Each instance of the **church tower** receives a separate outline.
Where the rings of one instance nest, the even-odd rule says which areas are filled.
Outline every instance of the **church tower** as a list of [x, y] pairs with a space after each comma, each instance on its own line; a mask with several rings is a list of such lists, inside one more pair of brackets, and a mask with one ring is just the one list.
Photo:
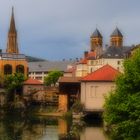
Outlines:
[[116, 47], [122, 47], [123, 45], [123, 36], [119, 29], [116, 27], [116, 28], [111, 35], [110, 45]]
[[8, 34], [7, 46], [6, 53], [13, 53], [18, 54], [19, 53], [17, 39], [17, 33], [15, 23], [14, 14], [14, 10], [12, 6], [12, 13], [11, 17], [10, 26]]
[[96, 29], [93, 33], [90, 38], [91, 50], [92, 51], [94, 51], [98, 48], [102, 47], [102, 36], [98, 29], [96, 27]]

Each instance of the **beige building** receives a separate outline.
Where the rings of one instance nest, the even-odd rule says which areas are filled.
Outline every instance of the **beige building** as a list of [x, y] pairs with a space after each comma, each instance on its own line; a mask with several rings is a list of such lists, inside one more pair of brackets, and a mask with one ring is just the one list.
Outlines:
[[106, 65], [93, 72], [84, 77], [81, 81], [81, 102], [84, 106], [85, 107], [85, 111], [96, 111], [98, 112], [103, 111], [103, 106], [105, 98], [104, 97], [108, 95], [110, 91], [114, 89], [115, 88], [115, 84], [114, 81], [116, 77], [120, 72], [109, 65]]

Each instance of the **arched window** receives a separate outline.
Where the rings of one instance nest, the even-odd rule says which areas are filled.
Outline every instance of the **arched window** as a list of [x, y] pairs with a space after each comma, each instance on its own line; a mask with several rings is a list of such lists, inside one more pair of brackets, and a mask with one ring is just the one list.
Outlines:
[[21, 73], [24, 74], [24, 66], [22, 65], [17, 65], [16, 67], [16, 71], [17, 73]]
[[12, 66], [8, 64], [7, 64], [5, 65], [4, 66], [4, 73], [5, 75], [12, 74]]

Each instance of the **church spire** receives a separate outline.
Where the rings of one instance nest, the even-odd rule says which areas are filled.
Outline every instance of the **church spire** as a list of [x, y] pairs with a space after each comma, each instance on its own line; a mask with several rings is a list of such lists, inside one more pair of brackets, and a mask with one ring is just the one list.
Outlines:
[[18, 53], [18, 49], [17, 38], [17, 33], [15, 24], [14, 13], [14, 9], [12, 6], [12, 13], [11, 17], [10, 26], [8, 34], [7, 47], [6, 52], [9, 53]]
[[12, 12], [11, 19], [9, 32], [12, 33], [16, 33], [15, 21], [14, 16], [14, 7], [12, 7]]

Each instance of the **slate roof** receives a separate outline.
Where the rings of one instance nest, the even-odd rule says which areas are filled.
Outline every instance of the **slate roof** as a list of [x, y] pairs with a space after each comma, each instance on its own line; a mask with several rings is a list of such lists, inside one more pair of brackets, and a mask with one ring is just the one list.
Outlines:
[[118, 30], [117, 26], [111, 35], [111, 37], [116, 36], [118, 36], [123, 37], [123, 36], [119, 29]]
[[102, 36], [98, 29], [96, 28], [92, 35], [91, 34], [91, 38], [94, 37], [98, 37], [102, 38]]
[[29, 72], [47, 72], [55, 70], [64, 71], [68, 70], [67, 69], [68, 64], [69, 65], [72, 65], [76, 62], [72, 61], [41, 61], [39, 62], [29, 62], [28, 64], [29, 68]]
[[119, 47], [111, 46], [107, 48], [100, 57], [101, 58], [119, 58], [119, 59], [123, 58], [121, 59], [125, 58], [126, 58], [126, 57], [131, 50], [133, 46], [129, 47], [131, 46], [127, 46]]
[[26, 56], [26, 60], [29, 62], [33, 62], [42, 61], [46, 61], [46, 60], [41, 58], [30, 56]]
[[109, 82], [110, 81], [114, 81], [117, 75], [121, 73], [120, 72], [109, 65], [108, 64], [104, 66], [89, 74], [80, 80], [83, 81], [104, 81]]

